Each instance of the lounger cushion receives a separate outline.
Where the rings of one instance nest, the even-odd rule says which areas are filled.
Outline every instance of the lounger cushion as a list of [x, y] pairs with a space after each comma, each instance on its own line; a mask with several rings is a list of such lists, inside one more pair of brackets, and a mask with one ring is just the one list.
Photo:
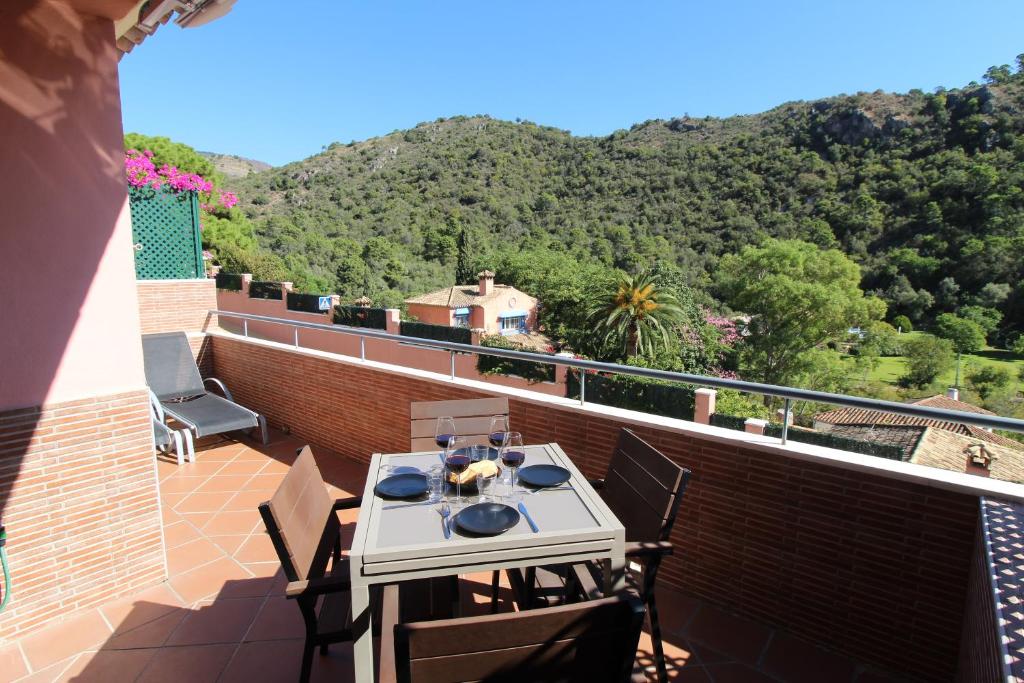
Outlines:
[[252, 428], [258, 426], [257, 414], [214, 394], [207, 393], [196, 397], [190, 397], [178, 402], [172, 400], [160, 402], [167, 415], [194, 428], [195, 435], [199, 437], [231, 431]]

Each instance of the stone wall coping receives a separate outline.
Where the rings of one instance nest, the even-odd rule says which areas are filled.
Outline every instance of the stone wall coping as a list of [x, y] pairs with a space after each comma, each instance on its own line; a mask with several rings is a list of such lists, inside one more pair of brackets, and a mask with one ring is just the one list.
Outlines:
[[627, 423], [664, 430], [728, 445], [803, 461], [863, 472], [882, 477], [975, 496], [985, 496], [1024, 502], [1024, 485], [867, 455], [863, 455], [815, 445], [792, 441], [782, 446], [780, 439], [666, 417], [592, 403], [581, 405], [578, 400], [556, 397], [524, 389], [459, 378], [452, 380], [448, 375], [332, 353], [249, 337], [219, 329], [208, 331], [208, 335], [333, 361], [341, 364], [368, 367], [386, 373], [410, 377], [445, 385], [460, 386], [472, 391], [502, 396], [588, 415], [608, 417]]

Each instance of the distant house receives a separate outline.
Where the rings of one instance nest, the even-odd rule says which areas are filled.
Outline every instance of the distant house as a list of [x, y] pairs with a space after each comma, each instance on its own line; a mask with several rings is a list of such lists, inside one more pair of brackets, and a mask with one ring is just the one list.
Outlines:
[[[903, 450], [903, 461], [954, 471], [965, 472], [1009, 481], [1024, 482], [1024, 444], [976, 426], [855, 408], [840, 408], [814, 416], [814, 429], [852, 439], [896, 446]], [[915, 401], [915, 405], [992, 415], [990, 411], [959, 400], [955, 390], [950, 390], [950, 395], [938, 395]]]
[[410, 298], [405, 301], [409, 314], [426, 323], [483, 330], [488, 334], [515, 335], [529, 334], [537, 329], [537, 299], [508, 285], [495, 284], [493, 272], [486, 270], [478, 274], [478, 283], [474, 285], [458, 285]]

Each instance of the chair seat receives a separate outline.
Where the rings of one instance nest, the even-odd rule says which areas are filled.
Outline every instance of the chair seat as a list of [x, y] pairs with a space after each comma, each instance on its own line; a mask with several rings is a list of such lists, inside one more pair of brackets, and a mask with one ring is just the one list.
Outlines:
[[206, 393], [178, 401], [174, 400], [161, 400], [161, 404], [165, 412], [173, 418], [194, 428], [197, 437], [201, 437], [230, 431], [248, 429], [259, 426], [257, 414], [215, 394]]

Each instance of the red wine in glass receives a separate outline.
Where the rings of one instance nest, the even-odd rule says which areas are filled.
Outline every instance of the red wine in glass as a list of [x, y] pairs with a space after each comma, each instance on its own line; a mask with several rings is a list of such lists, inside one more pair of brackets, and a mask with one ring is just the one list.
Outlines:
[[456, 476], [456, 493], [457, 504], [462, 504], [461, 489], [461, 480], [460, 475], [471, 465], [471, 459], [466, 448], [466, 439], [463, 437], [453, 437], [447, 443], [445, 449], [445, 463], [449, 471]]
[[449, 441], [456, 435], [448, 433], [441, 434], [437, 434], [435, 437], [435, 442], [439, 448], [445, 448], [449, 445]]
[[502, 463], [507, 467], [515, 469], [522, 465], [525, 460], [525, 453], [521, 451], [506, 450], [502, 455]]
[[446, 465], [453, 474], [459, 475], [467, 469], [471, 462], [468, 456], [460, 454], [452, 454], [454, 455], [449, 455], [446, 461]]
[[489, 434], [489, 442], [493, 447], [497, 448], [503, 445], [506, 436], [506, 432], [502, 431], [497, 432], [493, 432]]

